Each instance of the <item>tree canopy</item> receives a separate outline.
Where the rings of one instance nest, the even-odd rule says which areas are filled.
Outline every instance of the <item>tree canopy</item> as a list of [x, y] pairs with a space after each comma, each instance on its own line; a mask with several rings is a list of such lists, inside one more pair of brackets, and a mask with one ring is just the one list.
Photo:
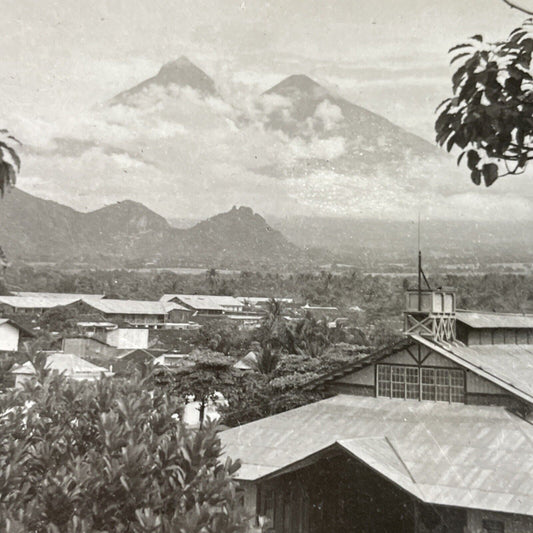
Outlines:
[[452, 78], [452, 96], [443, 101], [439, 107], [440, 112], [435, 125], [437, 143], [450, 151], [455, 147], [459, 148], [458, 165], [465, 156], [472, 180], [477, 186], [483, 181], [488, 187], [501, 177], [523, 173], [533, 157], [533, 80], [531, 66], [533, 47], [533, 19], [528, 19], [519, 27], [513, 30], [506, 40], [491, 43], [485, 41], [481, 35], [475, 35], [466, 42], [453, 47], [450, 51], [454, 55], [450, 63], [458, 66]]
[[238, 463], [220, 461], [221, 443], [212, 426], [193, 432], [184, 427], [175, 416], [180, 407], [177, 399], [147, 389], [140, 380], [125, 381], [104, 379], [96, 383], [77, 383], [58, 376], [46, 376], [42, 382], [34, 382], [24, 391], [10, 392], [0, 397], [0, 530], [10, 533], [34, 532], [59, 533], [82, 533], [111, 531], [126, 533], [168, 532], [199, 533], [218, 532], [235, 533], [246, 530], [246, 522], [233, 476], [238, 468]]

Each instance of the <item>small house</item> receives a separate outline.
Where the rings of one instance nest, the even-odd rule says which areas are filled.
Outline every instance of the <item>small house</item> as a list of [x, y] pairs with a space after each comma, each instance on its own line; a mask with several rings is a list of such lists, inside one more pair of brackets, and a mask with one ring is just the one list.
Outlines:
[[25, 339], [29, 339], [34, 337], [33, 332], [28, 329], [9, 319], [4, 318], [0, 320], [0, 352], [14, 352], [22, 350], [22, 344]]
[[[54, 353], [47, 357], [45, 365], [45, 370], [52, 372], [56, 372], [65, 376], [66, 378], [78, 381], [93, 381], [99, 379], [103, 376], [109, 377], [115, 375], [109, 369], [95, 365], [73, 354], [59, 353]], [[35, 369], [32, 363], [29, 361], [21, 365], [17, 365], [11, 370], [11, 374], [15, 376], [15, 387], [19, 388], [35, 375]]]

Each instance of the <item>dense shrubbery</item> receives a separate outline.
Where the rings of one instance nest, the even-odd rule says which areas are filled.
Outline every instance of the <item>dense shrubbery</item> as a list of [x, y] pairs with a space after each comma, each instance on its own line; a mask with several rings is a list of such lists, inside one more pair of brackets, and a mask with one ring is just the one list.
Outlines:
[[137, 380], [121, 382], [106, 379], [94, 384], [72, 382], [49, 376], [40, 384], [34, 383], [24, 391], [10, 392], [0, 398], [0, 530], [10, 533], [35, 532], [66, 533], [115, 532], [236, 532], [245, 530], [245, 518], [232, 476], [238, 468], [238, 463], [220, 463], [221, 444], [213, 427], [191, 433], [175, 419], [180, 406], [179, 401], [148, 390]]

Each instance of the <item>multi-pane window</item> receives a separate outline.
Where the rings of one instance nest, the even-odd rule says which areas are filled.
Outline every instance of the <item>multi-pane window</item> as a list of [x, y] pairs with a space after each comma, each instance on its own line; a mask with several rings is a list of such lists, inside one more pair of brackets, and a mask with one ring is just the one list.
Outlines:
[[400, 365], [377, 365], [377, 395], [382, 397], [454, 402], [464, 402], [464, 391], [465, 383], [464, 372], [460, 370], [444, 368], [421, 368], [416, 366]]

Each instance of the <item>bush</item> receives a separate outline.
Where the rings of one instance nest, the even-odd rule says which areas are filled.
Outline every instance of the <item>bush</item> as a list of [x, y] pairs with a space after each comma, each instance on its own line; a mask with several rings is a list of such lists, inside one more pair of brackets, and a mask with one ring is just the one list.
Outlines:
[[65, 380], [59, 376], [47, 376], [41, 384], [33, 382], [23, 391], [9, 392], [0, 399], [0, 530], [10, 533], [34, 532], [61, 533], [115, 532], [244, 532], [246, 522], [233, 476], [240, 465], [228, 459], [225, 464], [220, 463], [221, 444], [213, 426], [193, 432], [181, 425], [176, 416], [180, 406], [177, 401], [144, 389], [141, 381], [121, 382], [105, 378], [96, 383], [79, 383]]

